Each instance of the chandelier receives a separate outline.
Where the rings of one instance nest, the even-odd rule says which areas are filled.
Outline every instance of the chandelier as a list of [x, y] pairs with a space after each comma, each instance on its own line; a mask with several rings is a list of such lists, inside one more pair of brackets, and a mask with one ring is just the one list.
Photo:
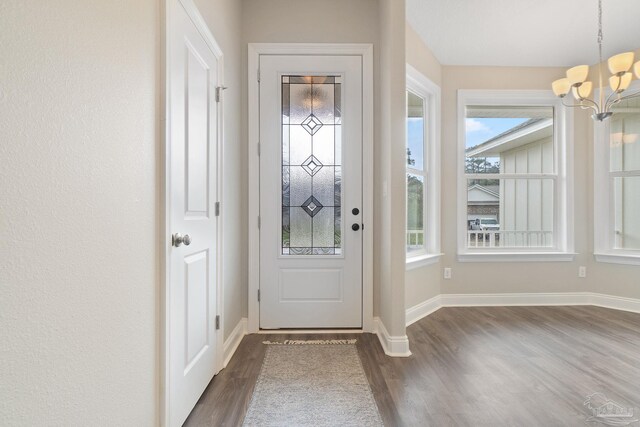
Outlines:
[[[599, 99], [591, 99], [590, 97], [593, 87], [593, 83], [587, 80], [589, 72], [589, 65], [580, 65], [566, 70], [566, 77], [553, 82], [552, 87], [554, 94], [562, 99], [564, 105], [570, 107], [579, 107], [583, 109], [591, 109], [593, 112], [592, 116], [594, 120], [602, 121], [608, 118], [613, 114], [612, 107], [621, 101], [635, 97], [640, 96], [640, 91], [629, 93], [624, 92], [629, 88], [634, 75], [640, 79], [640, 60], [633, 64], [634, 58], [634, 52], [620, 53], [609, 58], [607, 62], [610, 73], [609, 83], [612, 93], [605, 99], [605, 90], [603, 86], [603, 76], [602, 43], [603, 39], [602, 24], [602, 0], [598, 0], [598, 31], [597, 40], [599, 48], [599, 61], [598, 65], [599, 79]], [[574, 103], [565, 103], [565, 98], [570, 91], [575, 99]], [[630, 71], [633, 65], [633, 73]]]

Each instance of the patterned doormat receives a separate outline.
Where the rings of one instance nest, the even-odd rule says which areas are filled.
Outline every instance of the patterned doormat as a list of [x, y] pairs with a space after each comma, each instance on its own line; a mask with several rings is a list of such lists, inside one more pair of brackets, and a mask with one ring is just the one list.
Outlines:
[[355, 340], [324, 341], [326, 340], [302, 341], [295, 340], [282, 343], [264, 342], [269, 345], [243, 426], [383, 426], [381, 418], [355, 346]]

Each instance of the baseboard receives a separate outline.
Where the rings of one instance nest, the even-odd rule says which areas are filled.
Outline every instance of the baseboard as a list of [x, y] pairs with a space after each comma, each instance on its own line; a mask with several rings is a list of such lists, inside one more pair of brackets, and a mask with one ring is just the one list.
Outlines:
[[589, 293], [584, 292], [580, 293], [505, 293], [483, 294], [440, 294], [442, 307], [486, 306], [543, 306], [566, 305], [589, 305]]
[[388, 332], [384, 324], [380, 318], [374, 316], [374, 330], [377, 335], [386, 355], [393, 357], [408, 357], [412, 354], [409, 349], [409, 343], [407, 335], [399, 336], [391, 336]]
[[640, 299], [629, 298], [597, 293], [591, 293], [591, 303], [596, 306], [637, 313], [640, 313]]
[[247, 335], [247, 318], [242, 318], [235, 327], [229, 336], [225, 341], [223, 345], [224, 357], [224, 362], [223, 367], [226, 367], [233, 355], [237, 349], [244, 336]]
[[406, 326], [408, 326], [440, 309], [442, 306], [441, 299], [441, 295], [437, 295], [416, 305], [407, 309], [406, 312]]
[[589, 292], [578, 292], [574, 293], [505, 293], [483, 294], [441, 294], [407, 309], [406, 314], [406, 322], [407, 326], [429, 315], [443, 307], [514, 306], [556, 306], [589, 305], [631, 312], [640, 313], [640, 299], [636, 299]]

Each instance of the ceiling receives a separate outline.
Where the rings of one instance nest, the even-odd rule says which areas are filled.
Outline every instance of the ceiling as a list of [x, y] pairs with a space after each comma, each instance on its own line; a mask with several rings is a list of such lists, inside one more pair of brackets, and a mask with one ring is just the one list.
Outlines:
[[[408, 21], [443, 65], [543, 66], [571, 66], [579, 64], [593, 64], [598, 62], [597, 37], [597, 0], [406, 0]], [[614, 54], [640, 48], [640, 0], [603, 0], [603, 55], [605, 59]]]

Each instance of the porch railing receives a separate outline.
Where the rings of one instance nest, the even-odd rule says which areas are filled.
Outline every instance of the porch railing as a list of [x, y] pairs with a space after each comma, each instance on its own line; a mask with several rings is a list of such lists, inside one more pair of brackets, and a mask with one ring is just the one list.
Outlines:
[[544, 231], [540, 230], [530, 231], [513, 231], [499, 230], [495, 231], [483, 230], [467, 230], [467, 246], [471, 248], [517, 247], [548, 247], [553, 246], [553, 236], [551, 231]]
[[406, 243], [409, 248], [418, 248], [424, 246], [424, 230], [407, 230], [406, 237]]

